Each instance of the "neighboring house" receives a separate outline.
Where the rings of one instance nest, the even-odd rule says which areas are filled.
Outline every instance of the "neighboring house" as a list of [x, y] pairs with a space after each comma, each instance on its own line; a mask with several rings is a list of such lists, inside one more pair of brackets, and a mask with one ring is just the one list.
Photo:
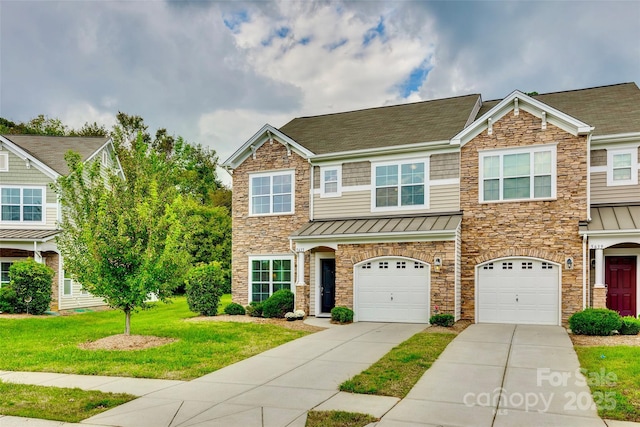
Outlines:
[[327, 316], [334, 305], [352, 307], [357, 321], [426, 322], [437, 310], [477, 322], [564, 324], [570, 315], [586, 307], [609, 307], [629, 316], [639, 314], [640, 198], [638, 154], [640, 147], [640, 91], [634, 82], [617, 85], [531, 96], [515, 90], [502, 100], [484, 101], [477, 94], [430, 101], [295, 119], [278, 129], [267, 124], [223, 163], [233, 174], [233, 300], [242, 304], [263, 300], [280, 288], [292, 289], [296, 296], [296, 307], [314, 316]]
[[104, 301], [84, 291], [80, 284], [65, 276], [63, 263], [54, 239], [59, 232], [58, 226], [61, 219], [61, 208], [57, 195], [51, 187], [58, 177], [65, 175], [69, 172], [64, 156], [70, 150], [79, 153], [84, 162], [100, 161], [105, 169], [114, 167], [121, 173], [123, 172], [115, 155], [112, 140], [107, 137], [67, 137], [24, 135], [0, 135], [0, 286], [9, 282], [9, 268], [11, 263], [30, 257], [51, 267], [55, 272], [52, 288], [51, 311], [105, 305]]

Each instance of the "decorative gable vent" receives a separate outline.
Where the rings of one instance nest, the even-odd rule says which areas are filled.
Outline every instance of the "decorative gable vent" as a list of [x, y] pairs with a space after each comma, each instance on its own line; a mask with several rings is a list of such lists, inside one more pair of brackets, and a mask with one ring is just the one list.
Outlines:
[[4, 152], [6, 153], [0, 153], [0, 172], [5, 172], [9, 170], [8, 153]]

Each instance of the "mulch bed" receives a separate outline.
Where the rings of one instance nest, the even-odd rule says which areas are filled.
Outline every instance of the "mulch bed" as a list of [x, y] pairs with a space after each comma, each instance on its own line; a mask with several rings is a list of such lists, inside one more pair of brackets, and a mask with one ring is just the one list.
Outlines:
[[623, 335], [601, 336], [593, 336], [568, 334], [575, 346], [583, 346], [587, 347], [602, 346], [640, 346], [640, 335]]

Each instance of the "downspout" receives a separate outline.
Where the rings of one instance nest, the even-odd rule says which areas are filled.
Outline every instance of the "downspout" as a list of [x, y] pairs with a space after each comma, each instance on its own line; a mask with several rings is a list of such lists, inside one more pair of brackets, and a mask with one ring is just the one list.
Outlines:
[[314, 198], [314, 166], [311, 162], [311, 159], [307, 159], [310, 166], [310, 180], [309, 201], [309, 220], [313, 222], [314, 202], [313, 204]]
[[583, 267], [582, 271], [583, 279], [583, 310], [586, 309], [586, 303], [587, 299], [586, 295], [587, 289], [587, 240], [588, 238], [586, 232], [583, 236], [583, 252], [582, 256], [583, 260]]
[[591, 190], [591, 166], [590, 162], [591, 152], [591, 142], [592, 132], [587, 135], [587, 185], [586, 204], [587, 204], [586, 208], [587, 210], [586, 214], [587, 218], [587, 221], [591, 221], [590, 211], [591, 199], [590, 188]]

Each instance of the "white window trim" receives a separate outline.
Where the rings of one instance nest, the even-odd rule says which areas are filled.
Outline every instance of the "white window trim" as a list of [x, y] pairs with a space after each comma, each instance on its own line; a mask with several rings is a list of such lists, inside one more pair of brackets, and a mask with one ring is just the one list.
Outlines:
[[[46, 213], [47, 205], [46, 201], [47, 195], [45, 186], [30, 186], [8, 185], [0, 185], [0, 191], [4, 188], [16, 188], [20, 189], [20, 215], [21, 219], [18, 221], [12, 221], [2, 220], [0, 215], [0, 224], [29, 224], [42, 225], [46, 224]], [[41, 221], [25, 221], [23, 218], [23, 213], [24, 201], [23, 190], [26, 189], [38, 189], [42, 190], [42, 217]], [[1, 208], [1, 202], [0, 205]]]
[[[295, 213], [295, 188], [296, 184], [295, 177], [295, 170], [290, 169], [288, 170], [282, 170], [270, 172], [253, 173], [249, 175], [249, 216], [255, 217], [262, 216], [270, 216], [291, 215]], [[291, 210], [287, 212], [279, 212], [273, 213], [273, 181], [271, 178], [270, 201], [270, 211], [272, 212], [267, 213], [253, 214], [253, 199], [252, 188], [253, 178], [280, 176], [283, 175], [291, 175]]]
[[[478, 167], [478, 189], [479, 187], [478, 199], [479, 203], [504, 203], [530, 201], [547, 201], [557, 199], [557, 144], [546, 144], [533, 146], [514, 148], [482, 150], [479, 151]], [[502, 157], [505, 155], [527, 153], [528, 153], [551, 151], [551, 196], [543, 198], [534, 198], [533, 186], [530, 198], [512, 199], [503, 199], [503, 166]], [[484, 168], [484, 157], [501, 156], [499, 176], [500, 184], [500, 199], [484, 201], [484, 178], [483, 174]], [[535, 176], [532, 169], [529, 176]], [[535, 184], [532, 178], [531, 187]], [[533, 156], [531, 156], [531, 162], [533, 162]]]
[[[607, 186], [613, 186], [636, 185], [638, 184], [638, 148], [636, 147], [630, 148], [607, 149], [607, 164], [606, 168], [607, 174]], [[627, 180], [614, 181], [613, 176], [614, 171], [613, 164], [613, 156], [622, 154], [631, 154], [631, 178]]]
[[8, 152], [2, 152], [4, 153], [0, 153], [0, 172], [8, 172], [9, 170], [9, 159]]
[[[320, 194], [321, 198], [334, 197], [340, 197], [342, 194], [342, 165], [336, 166], [320, 166]], [[329, 171], [332, 170], [337, 170], [337, 188], [336, 192], [331, 193], [325, 192], [325, 183], [326, 185], [325, 176], [325, 171]]]
[[[419, 158], [405, 158], [391, 161], [375, 162], [371, 162], [371, 212], [377, 212], [400, 211], [408, 211], [429, 209], [430, 187], [429, 177], [430, 173], [429, 167], [430, 163], [430, 157], [421, 157]], [[424, 203], [420, 205], [415, 205], [401, 206], [401, 194], [398, 195], [398, 205], [396, 206], [376, 207], [376, 168], [379, 166], [383, 166], [398, 165], [398, 173], [400, 173], [402, 164], [406, 164], [408, 163], [424, 163]], [[397, 187], [401, 187], [400, 181]]]
[[[271, 261], [276, 260], [289, 260], [291, 263], [291, 275], [290, 288], [291, 292], [295, 294], [295, 285], [296, 269], [295, 260], [293, 255], [252, 255], [248, 257], [248, 301], [249, 303], [253, 301], [252, 283], [252, 262], [259, 260], [267, 260]], [[269, 293], [271, 296], [273, 293], [273, 282], [272, 277], [269, 284], [270, 288]]]

